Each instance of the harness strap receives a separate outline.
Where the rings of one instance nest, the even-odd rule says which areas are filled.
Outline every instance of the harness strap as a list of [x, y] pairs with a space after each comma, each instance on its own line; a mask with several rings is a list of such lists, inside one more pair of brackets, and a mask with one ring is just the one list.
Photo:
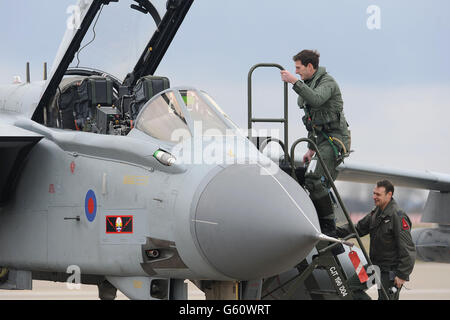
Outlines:
[[321, 132], [325, 139], [329, 142], [332, 147], [335, 154], [336, 159], [337, 158], [339, 157], [339, 153], [336, 147], [333, 142], [333, 138], [332, 137], [327, 135], [322, 131]]

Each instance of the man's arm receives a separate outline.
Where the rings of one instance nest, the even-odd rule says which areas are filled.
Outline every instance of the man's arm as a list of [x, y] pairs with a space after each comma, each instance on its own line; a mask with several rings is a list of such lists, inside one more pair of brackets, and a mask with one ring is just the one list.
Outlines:
[[415, 259], [416, 253], [415, 246], [412, 240], [410, 229], [411, 225], [409, 220], [405, 214], [399, 213], [401, 214], [393, 214], [393, 224], [395, 240], [397, 244], [398, 252], [398, 264], [395, 273], [397, 278], [403, 281], [395, 281], [401, 284], [406, 281], [409, 281], [409, 276], [413, 269], [415, 263]]
[[288, 71], [282, 69], [281, 74], [282, 81], [284, 81], [293, 84], [293, 90], [298, 94], [304, 99], [306, 103], [312, 107], [321, 105], [330, 98], [336, 86], [334, 80], [328, 79], [323, 79], [318, 86], [314, 89], [309, 88], [309, 87]]
[[[359, 221], [358, 222], [355, 226], [356, 230], [357, 231], [359, 236], [362, 237], [368, 234], [370, 230], [370, 225], [372, 213], [374, 211], [372, 211]], [[345, 225], [337, 228], [338, 237], [343, 238], [352, 233], [352, 231], [349, 224]]]
[[293, 84], [293, 90], [303, 98], [307, 104], [313, 108], [315, 106], [319, 106], [326, 102], [331, 96], [334, 90], [335, 86], [334, 81], [325, 79], [319, 82], [321, 83], [314, 89], [309, 87], [301, 81], [299, 80]]

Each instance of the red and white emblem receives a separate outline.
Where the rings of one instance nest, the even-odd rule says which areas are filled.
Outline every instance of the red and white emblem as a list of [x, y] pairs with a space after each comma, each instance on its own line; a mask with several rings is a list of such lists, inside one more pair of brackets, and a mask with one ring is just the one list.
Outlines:
[[360, 281], [362, 283], [366, 282], [368, 280], [368, 276], [362, 264], [356, 251], [350, 251], [349, 256], [350, 259], [354, 267]]
[[121, 232], [122, 231], [122, 227], [123, 225], [121, 217], [117, 217], [116, 221], [115, 222], [115, 227], [117, 232]]
[[402, 219], [402, 227], [404, 231], [405, 229], [405, 231], [410, 229], [409, 225], [404, 217]]

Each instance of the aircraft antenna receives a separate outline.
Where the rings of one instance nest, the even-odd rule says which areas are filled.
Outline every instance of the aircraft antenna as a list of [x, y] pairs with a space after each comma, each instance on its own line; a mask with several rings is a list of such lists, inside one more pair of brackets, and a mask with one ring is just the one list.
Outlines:
[[44, 62], [43, 76], [43, 80], [47, 80], [47, 62]]
[[95, 28], [101, 14], [104, 6], [104, 4], [102, 4], [97, 17], [94, 23], [92, 30], [94, 35], [93, 36], [92, 40], [90, 41], [85, 45], [78, 50], [76, 56], [78, 62], [76, 68], [78, 68], [80, 63], [79, 55], [81, 51], [89, 45], [95, 40], [96, 36]]
[[26, 83], [30, 83], [30, 64], [28, 61], [26, 64]]

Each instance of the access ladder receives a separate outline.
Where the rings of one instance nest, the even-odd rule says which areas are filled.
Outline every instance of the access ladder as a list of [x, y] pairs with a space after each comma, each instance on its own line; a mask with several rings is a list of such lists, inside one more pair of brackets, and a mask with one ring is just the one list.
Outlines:
[[[294, 152], [296, 147], [299, 143], [306, 142], [310, 143], [316, 153], [321, 165], [324, 169], [325, 174], [331, 185], [334, 193], [342, 209], [346, 219], [351, 229], [352, 233], [342, 240], [347, 240], [351, 238], [356, 237], [359, 246], [362, 251], [369, 266], [373, 265], [345, 206], [315, 143], [311, 140], [306, 138], [297, 139], [292, 145], [288, 154], [288, 105], [287, 82], [284, 83], [284, 118], [253, 118], [252, 99], [252, 74], [257, 68], [264, 67], [272, 67], [284, 70], [281, 65], [273, 63], [261, 63], [253, 66], [248, 73], [248, 116], [249, 138], [254, 143], [256, 138], [252, 136], [252, 124], [256, 122], [277, 123], [281, 122], [284, 126], [284, 139], [285, 143], [278, 139], [267, 137], [262, 141], [256, 140], [256, 145], [261, 152], [271, 141], [278, 142], [283, 149], [284, 153], [284, 165], [288, 164], [288, 171], [295, 180], [301, 184], [297, 176], [297, 169], [294, 162]], [[289, 288], [288, 292], [284, 294], [284, 298], [290, 298], [298, 288], [300, 284], [307, 280], [315, 269], [325, 269], [340, 299], [351, 299], [353, 298], [348, 286], [346, 275], [337, 257], [333, 255], [332, 250], [340, 243], [334, 243], [329, 246], [320, 241], [316, 247], [317, 255], [313, 256], [311, 263], [304, 260], [296, 267], [300, 273], [269, 292], [263, 295], [262, 299], [289, 284]], [[385, 289], [380, 282], [380, 289], [385, 299], [389, 299]], [[271, 278], [267, 280], [269, 282], [274, 279]], [[287, 168], [282, 168], [285, 172]], [[270, 283], [265, 283], [265, 286]]]

